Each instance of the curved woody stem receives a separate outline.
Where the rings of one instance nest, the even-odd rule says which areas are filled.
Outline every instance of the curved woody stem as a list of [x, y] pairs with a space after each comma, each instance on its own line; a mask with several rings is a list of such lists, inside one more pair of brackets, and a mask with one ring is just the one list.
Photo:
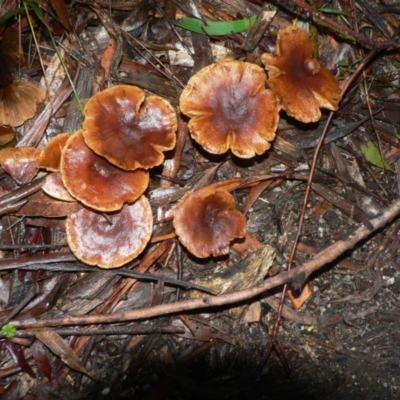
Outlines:
[[[290, 272], [292, 268], [298, 245], [300, 241], [307, 205], [311, 191], [316, 169], [316, 166], [321, 149], [335, 112], [330, 112], [315, 151], [312, 162], [308, 179], [299, 221], [298, 229], [292, 247], [288, 262], [287, 272]], [[277, 338], [287, 289], [288, 283], [285, 283], [282, 290], [278, 309], [270, 337], [271, 335], [271, 341], [265, 356], [267, 359], [273, 348], [276, 349], [278, 353], [280, 353]], [[354, 82], [370, 62], [381, 49], [379, 48], [375, 48], [365, 57], [359, 65], [356, 71], [344, 85], [341, 92], [342, 99], [349, 88]]]

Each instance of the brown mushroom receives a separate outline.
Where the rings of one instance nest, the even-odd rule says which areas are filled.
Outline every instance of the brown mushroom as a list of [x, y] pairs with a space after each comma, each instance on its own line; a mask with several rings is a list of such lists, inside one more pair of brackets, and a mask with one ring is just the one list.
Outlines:
[[60, 167], [61, 157], [62, 151], [66, 144], [67, 140], [71, 137], [71, 133], [61, 133], [54, 137], [47, 143], [45, 148], [44, 148], [40, 157], [38, 167], [40, 168], [44, 168], [50, 171], [59, 171]]
[[126, 85], [117, 85], [96, 94], [87, 103], [85, 109], [85, 119], [83, 123], [84, 135], [87, 145], [96, 153], [106, 158], [109, 162], [127, 170], [133, 170], [139, 168], [147, 169], [161, 164], [164, 159], [163, 151], [174, 149], [176, 139], [177, 119], [175, 111], [170, 103], [158, 96], [149, 96], [145, 99], [145, 93], [138, 87]]
[[[24, 55], [24, 51], [21, 46], [21, 26], [17, 23], [15, 24], [3, 24], [2, 27], [0, 46], [0, 125], [8, 125], [14, 127], [19, 126], [35, 115], [37, 108], [37, 104], [43, 101], [46, 96], [46, 90], [27, 80], [21, 80], [20, 77], [25, 74], [28, 63]], [[1, 12], [5, 8], [2, 1]]]
[[189, 127], [192, 137], [207, 151], [214, 154], [222, 154], [230, 149], [237, 157], [248, 158], [262, 154], [270, 147], [270, 143], [274, 138], [279, 119], [280, 106], [277, 98], [271, 90], [265, 88], [266, 80], [265, 73], [261, 67], [250, 63], [233, 60], [225, 60], [205, 67], [192, 77], [183, 91], [180, 98], [180, 107], [182, 112], [190, 117]]
[[0, 146], [4, 146], [6, 144], [11, 142], [15, 137], [15, 132], [13, 128], [11, 127], [0, 126]]
[[61, 173], [58, 171], [47, 175], [41, 189], [48, 195], [58, 200], [70, 202], [76, 202], [76, 199], [70, 195], [70, 194], [63, 184]]
[[94, 211], [85, 208], [68, 216], [66, 224], [67, 237], [69, 246], [71, 250], [78, 259], [90, 265], [97, 265], [102, 268], [116, 268], [132, 260], [141, 253], [150, 239], [152, 233], [153, 219], [149, 201], [143, 195], [134, 204], [128, 205], [124, 205], [122, 209], [117, 212], [107, 214], [106, 216], [101, 213]]
[[282, 108], [291, 116], [302, 122], [314, 122], [319, 120], [321, 116], [320, 107], [336, 111], [341, 98], [339, 83], [329, 70], [322, 67], [318, 61], [313, 58], [314, 52], [314, 46], [307, 32], [295, 26], [290, 26], [278, 32], [278, 39], [274, 56], [266, 53], [260, 57], [269, 75], [268, 83], [281, 100]]
[[36, 174], [38, 169], [38, 162], [41, 150], [31, 147], [25, 147], [7, 148], [0, 151], [0, 163], [4, 170], [10, 175], [11, 175], [16, 182], [21, 185], [30, 182]]
[[191, 253], [197, 257], [204, 258], [211, 256], [219, 256], [229, 253], [229, 243], [236, 238], [244, 237], [246, 233], [246, 222], [243, 214], [235, 208], [235, 199], [229, 192], [222, 190], [211, 191], [208, 187], [203, 189], [185, 194], [176, 207], [174, 211], [173, 225], [180, 241], [188, 250]]
[[140, 169], [133, 171], [126, 171], [110, 163], [104, 158], [99, 156], [95, 153], [86, 145], [82, 133], [82, 129], [70, 137], [65, 146], [62, 153], [60, 171], [62, 175], [63, 183], [71, 195], [86, 205], [96, 210], [105, 211], [114, 211], [119, 209], [127, 202], [133, 202], [143, 194], [147, 187], [149, 182], [149, 174], [147, 171]]
[[23, 124], [26, 120], [30, 119], [35, 115], [37, 108], [37, 104], [43, 101], [46, 96], [46, 90], [29, 81], [15, 80], [12, 83], [0, 89], [0, 125], [9, 125], [13, 127]]

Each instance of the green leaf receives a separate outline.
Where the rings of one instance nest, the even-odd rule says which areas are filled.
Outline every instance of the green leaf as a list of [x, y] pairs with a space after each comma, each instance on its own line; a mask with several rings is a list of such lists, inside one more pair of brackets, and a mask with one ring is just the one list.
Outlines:
[[250, 18], [232, 21], [225, 21], [221, 22], [213, 21], [208, 21], [205, 23], [201, 20], [187, 17], [175, 22], [175, 26], [176, 25], [187, 30], [202, 34], [206, 34], [212, 36], [220, 36], [227, 35], [233, 33], [238, 33], [246, 30], [256, 22], [256, 16], [253, 16]]
[[[6, 21], [14, 16], [19, 14], [20, 13], [24, 10], [23, 7], [18, 7], [18, 8], [3, 15], [0, 19], [0, 26], [6, 22]], [[0, 6], [1, 8], [1, 4]]]
[[[37, 3], [33, 1], [34, 2], [30, 2], [29, 5], [35, 13], [42, 23], [48, 27], [48, 26], [44, 18], [43, 12], [41, 8]], [[24, 5], [28, 6], [28, 2], [24, 1]]]
[[318, 8], [318, 11], [323, 13], [330, 14], [342, 15], [346, 15], [346, 12], [342, 10], [340, 10], [329, 8]]
[[14, 337], [17, 331], [13, 324], [5, 324], [1, 329], [3, 335], [10, 338]]
[[376, 166], [380, 168], [385, 169], [389, 171], [394, 172], [393, 168], [384, 160], [379, 150], [374, 144], [371, 140], [367, 144], [361, 145], [361, 151], [367, 161]]

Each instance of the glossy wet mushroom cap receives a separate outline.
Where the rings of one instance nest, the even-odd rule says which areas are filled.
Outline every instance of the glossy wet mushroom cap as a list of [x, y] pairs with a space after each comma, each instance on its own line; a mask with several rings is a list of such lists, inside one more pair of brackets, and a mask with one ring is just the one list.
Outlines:
[[177, 205], [174, 211], [173, 225], [180, 241], [188, 250], [191, 253], [197, 257], [204, 258], [211, 256], [220, 256], [228, 253], [230, 242], [236, 238], [244, 237], [246, 233], [246, 221], [244, 216], [240, 211], [235, 208], [235, 199], [231, 194], [223, 190], [211, 191], [208, 187], [194, 192], [188, 192]]
[[165, 158], [163, 152], [174, 148], [176, 140], [177, 119], [175, 111], [170, 103], [158, 96], [153, 95], [146, 97], [144, 92], [138, 87], [126, 85], [117, 85], [98, 93], [89, 100], [85, 108], [85, 119], [83, 123], [84, 135], [87, 145], [96, 153], [106, 158], [109, 162], [127, 170], [133, 170], [139, 168], [147, 169], [161, 164]]
[[146, 246], [152, 234], [153, 219], [150, 205], [148, 200], [143, 195], [134, 204], [126, 205], [119, 211], [105, 215], [99, 212], [93, 211], [85, 208], [67, 217], [66, 227], [68, 243], [71, 250], [78, 259], [89, 265], [97, 265], [102, 268], [116, 268], [132, 260], [140, 254]]
[[307, 32], [295, 26], [290, 26], [278, 32], [278, 39], [274, 55], [266, 53], [260, 57], [268, 73], [268, 83], [281, 100], [282, 108], [291, 116], [305, 123], [318, 121], [321, 116], [320, 107], [336, 111], [341, 98], [341, 94], [338, 81], [328, 69], [322, 67], [314, 57], [314, 46]]
[[274, 138], [279, 119], [280, 106], [276, 95], [270, 90], [265, 88], [266, 82], [266, 75], [262, 68], [250, 63], [233, 60], [225, 60], [207, 66], [191, 77], [180, 98], [180, 107], [182, 112], [190, 117], [189, 127], [192, 137], [207, 151], [214, 154], [222, 154], [230, 149], [237, 157], [248, 158], [262, 154], [269, 148]]
[[126, 171], [110, 163], [104, 158], [99, 156], [90, 149], [86, 144], [83, 138], [82, 131], [78, 131], [70, 137], [65, 146], [62, 153], [60, 171], [62, 175], [63, 183], [72, 196], [87, 206], [100, 211], [112, 211], [120, 209], [124, 203], [129, 203], [133, 202], [140, 197], [147, 188], [149, 183], [149, 172], [141, 169], [133, 171]]
[[67, 140], [71, 137], [72, 133], [61, 133], [54, 137], [47, 143], [40, 156], [39, 161], [38, 167], [46, 169], [50, 171], [59, 171], [60, 167], [61, 157], [62, 152], [66, 144]]

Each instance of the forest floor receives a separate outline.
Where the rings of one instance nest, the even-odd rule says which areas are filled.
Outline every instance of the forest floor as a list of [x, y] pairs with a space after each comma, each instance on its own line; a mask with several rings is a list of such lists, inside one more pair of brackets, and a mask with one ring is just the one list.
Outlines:
[[[81, 202], [56, 200], [42, 192], [44, 181], [55, 173], [35, 165], [30, 178], [14, 176], [0, 150], [0, 256], [0, 388], [4, 399], [341, 399], [400, 399], [400, 218], [400, 7], [393, 0], [378, 2], [361, 0], [331, 1], [274, 0], [270, 2], [237, 0], [153, 0], [102, 0], [22, 2], [4, 0], [0, 12], [1, 54], [0, 123], [16, 126], [10, 138], [1, 143], [1, 149], [45, 148], [48, 142], [62, 133], [73, 133], [82, 129], [84, 107], [96, 93], [117, 85], [132, 85], [168, 101], [176, 112], [178, 124], [176, 146], [165, 153], [165, 161], [149, 171], [149, 186], [145, 192], [154, 215], [152, 237], [140, 255], [119, 268], [96, 268], [68, 247], [66, 220], [83, 208]], [[254, 157], [240, 158], [232, 151], [214, 155], [202, 148], [189, 132], [189, 118], [180, 111], [180, 95], [192, 76], [212, 63], [226, 59], [244, 61], [264, 68], [262, 54], [276, 52], [278, 34], [295, 23], [308, 32], [315, 49], [314, 57], [338, 80], [343, 94], [337, 110], [322, 109], [318, 122], [300, 122], [281, 109], [275, 138], [270, 149]], [[198, 259], [179, 241], [171, 221], [175, 206], [186, 192], [207, 189], [212, 193], [221, 188], [233, 194], [237, 209], [245, 215], [247, 234], [233, 241], [228, 254]], [[46, 89], [45, 100], [37, 100], [37, 111], [25, 122], [5, 121], [7, 101], [14, 107], [21, 100], [9, 98], [13, 81], [30, 81]], [[210, 26], [211, 32], [196, 32], [201, 20], [221, 23]], [[104, 212], [101, 217], [112, 225], [115, 214]], [[197, 289], [194, 284], [213, 289], [215, 296]], [[248, 25], [233, 33], [237, 19]], [[111, 109], [103, 124], [117, 120]], [[291, 292], [280, 303], [284, 283]], [[11, 156], [21, 167], [20, 153]], [[304, 42], [294, 39], [302, 54]]]

